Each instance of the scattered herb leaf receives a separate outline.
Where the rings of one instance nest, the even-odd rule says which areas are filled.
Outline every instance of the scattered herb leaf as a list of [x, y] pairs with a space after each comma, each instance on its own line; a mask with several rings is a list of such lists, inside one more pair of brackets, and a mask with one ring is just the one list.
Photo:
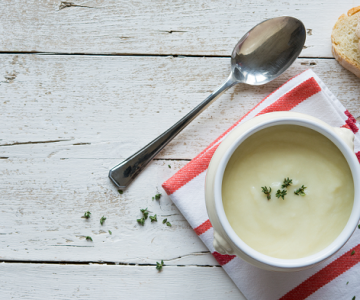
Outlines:
[[161, 194], [159, 193], [155, 195], [155, 200], [160, 200], [161, 196]]
[[100, 220], [100, 224], [103, 225], [104, 221], [105, 223], [106, 217], [102, 216]]
[[351, 255], [354, 255], [355, 254], [355, 250], [354, 249], [351, 253]]
[[159, 271], [161, 271], [163, 266], [164, 266], [164, 263], [162, 259], [161, 262], [162, 263], [156, 262], [156, 269]]
[[86, 218], [86, 219], [90, 218], [91, 212], [90, 211], [86, 211], [82, 217], [82, 218]]
[[118, 190], [119, 194], [123, 194], [123, 190]]
[[172, 226], [170, 222], [166, 222], [166, 225], [170, 227]]
[[165, 218], [162, 223], [165, 224], [167, 222], [167, 218]]
[[144, 226], [145, 220], [145, 218], [143, 217], [139, 219], [137, 219], [137, 221], [140, 225]]
[[147, 219], [149, 214], [149, 212], [147, 208], [145, 209], [140, 209], [140, 210], [142, 213], [144, 218]]
[[168, 165], [169, 168], [171, 168], [171, 165]]
[[360, 223], [358, 226], [359, 230], [360, 228]]
[[351, 299], [354, 300], [356, 299], [356, 296], [355, 296]]
[[108, 230], [109, 234], [112, 235], [112, 231], [110, 230]]
[[292, 184], [292, 179], [289, 179], [289, 177], [287, 178], [285, 178], [282, 185], [282, 188], [286, 188]]
[[279, 198], [281, 197], [284, 201], [285, 194], [286, 195], [287, 195], [287, 191], [285, 190], [278, 190], [276, 194], [276, 197]]
[[156, 214], [153, 216], [149, 216], [149, 217], [152, 223], [153, 222], [157, 222], [157, 215]]
[[304, 190], [307, 188], [307, 186], [306, 188], [303, 184], [302, 187], [301, 187], [293, 192], [295, 193], [293, 194], [304, 196], [306, 195]]
[[93, 241], [91, 237], [89, 236], [84, 237], [87, 239], [85, 240], [92, 241]]
[[262, 192], [266, 195], [268, 200], [272, 199], [271, 198], [271, 194], [270, 194], [272, 190], [270, 186], [269, 189], [265, 186], [264, 187], [260, 187], [262, 188]]
[[347, 286], [349, 284], [349, 280], [346, 284]]

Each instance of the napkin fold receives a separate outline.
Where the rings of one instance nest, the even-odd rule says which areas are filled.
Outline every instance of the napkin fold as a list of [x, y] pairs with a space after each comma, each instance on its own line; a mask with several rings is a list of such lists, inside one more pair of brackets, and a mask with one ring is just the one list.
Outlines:
[[[344, 127], [355, 132], [355, 152], [360, 162], [360, 140], [359, 125], [356, 120], [335, 97], [316, 74], [311, 70], [307, 70], [291, 79], [263, 100], [213, 142], [203, 151], [162, 185], [166, 192], [190, 224], [196, 233], [209, 249], [213, 255], [248, 300], [271, 300], [279, 299], [283, 300], [324, 299], [351, 299], [355, 296], [360, 299], [360, 236], [360, 229], [356, 230], [344, 247], [330, 259], [315, 267], [304, 271], [287, 273], [261, 270], [247, 263], [234, 255], [223, 255], [215, 251], [213, 247], [213, 229], [207, 214], [204, 195], [205, 175], [212, 156], [223, 139], [235, 128], [244, 122], [260, 114], [277, 111], [290, 111], [308, 114], [324, 121], [334, 127]], [[354, 249], [356, 254], [351, 255]]]

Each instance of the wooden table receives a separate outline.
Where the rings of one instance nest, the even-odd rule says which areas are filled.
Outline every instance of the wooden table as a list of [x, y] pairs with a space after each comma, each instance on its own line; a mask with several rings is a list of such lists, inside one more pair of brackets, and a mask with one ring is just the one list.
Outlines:
[[[0, 299], [61, 299], [243, 299], [240, 293], [161, 188], [161, 184], [182, 167], [213, 140], [268, 94], [291, 77], [311, 67], [355, 117], [360, 117], [360, 80], [340, 66], [332, 57], [330, 49], [330, 34], [337, 17], [355, 5], [354, 1], [270, 1], [266, 0], [248, 1], [106, 1], [25, 1], [3, 0], [0, 4], [0, 190]], [[121, 196], [108, 179], [108, 170], [152, 140], [183, 116], [217, 87], [229, 74], [229, 55], [238, 39], [249, 29], [264, 19], [288, 14], [301, 19], [307, 28], [307, 41], [301, 56], [285, 74], [267, 85], [255, 87], [239, 85], [229, 91], [210, 107], [166, 147]], [[147, 207], [162, 219], [167, 217], [173, 227], [166, 227], [161, 223], [148, 223], [143, 227], [137, 224], [141, 208]], [[162, 258], [166, 265], [160, 273], [154, 267]], [[151, 200], [157, 192], [163, 193], [160, 203]], [[88, 210], [92, 213], [89, 220], [80, 217]], [[102, 216], [108, 218], [102, 226], [99, 221]], [[86, 241], [85, 236], [91, 236], [93, 241]]]

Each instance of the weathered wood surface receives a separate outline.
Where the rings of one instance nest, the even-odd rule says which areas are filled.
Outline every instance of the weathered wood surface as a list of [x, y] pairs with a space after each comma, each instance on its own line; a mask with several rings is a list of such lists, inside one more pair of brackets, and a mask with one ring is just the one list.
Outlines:
[[[169, 265], [218, 265], [215, 260], [176, 208], [164, 193], [159, 202], [151, 198], [158, 192], [162, 192], [160, 184], [185, 164], [185, 161], [154, 161], [121, 196], [107, 178], [108, 167], [115, 164], [116, 160], [92, 159], [70, 159], [62, 160], [54, 158], [34, 159], [12, 159], [0, 160], [1, 171], [0, 191], [1, 206], [0, 245], [0, 260], [54, 261], [99, 262], [97, 261], [128, 263], [149, 263], [154, 264], [162, 259]], [[143, 227], [135, 220], [141, 217], [140, 208], [147, 208], [158, 216], [158, 222], [152, 223], [148, 219]], [[88, 210], [92, 213], [88, 220], [80, 217]], [[161, 223], [165, 217], [171, 222], [172, 228]], [[107, 218], [102, 226], [99, 221], [103, 215]], [[92, 236], [93, 242], [84, 240], [86, 236]]]
[[[297, 1], [201, 1], [185, 3], [181, 1], [20, 1], [4, 0], [0, 4], [0, 68], [0, 260], [9, 262], [0, 264], [0, 284], [1, 298], [52, 299], [111, 299], [115, 298], [134, 299], [242, 299], [241, 294], [220, 267], [161, 188], [161, 183], [172, 175], [263, 98], [291, 77], [311, 67], [355, 117], [360, 118], [360, 80], [330, 59], [330, 36], [332, 27], [339, 15], [355, 5], [352, 1]], [[206, 97], [229, 75], [229, 58], [200, 56], [228, 56], [237, 40], [249, 29], [260, 21], [281, 15], [292, 15], [302, 20], [307, 28], [307, 40], [301, 56], [286, 73], [268, 85], [255, 87], [239, 85], [229, 90], [168, 145], [127, 190], [121, 196], [107, 178], [108, 169], [140, 148], [164, 131]], [[167, 217], [173, 226], [168, 228], [160, 222], [142, 227], [135, 222], [145, 206], [161, 219]], [[167, 266], [159, 275], [153, 265], [162, 258]], [[159, 203], [150, 199], [158, 191], [164, 193]], [[35, 55], [30, 52], [64, 53], [65, 55]], [[87, 210], [93, 212], [89, 221], [80, 217]], [[88, 265], [89, 261], [123, 265]], [[108, 217], [103, 226], [98, 222], [102, 215]], [[165, 55], [191, 55], [196, 57], [174, 57]], [[93, 242], [85, 241], [87, 234], [93, 238]], [[72, 53], [101, 55], [67, 55]]]
[[220, 267], [205, 268], [197, 267], [177, 267], [165, 266], [160, 273], [152, 266], [93, 265], [18, 264], [0, 263], [0, 283], [1, 299], [26, 299], [31, 300], [50, 299], [167, 299], [181, 300], [186, 299], [203, 299], [216, 300], [220, 299], [237, 300], [245, 299], [237, 288]]
[[[92, 158], [117, 159], [126, 158], [152, 140], [183, 116], [212, 92], [229, 74], [229, 58], [212, 58], [134, 57], [80, 56], [28, 55], [0, 55], [0, 98], [1, 116], [0, 157], [20, 158]], [[276, 80], [264, 86], [254, 86], [239, 85], [231, 89], [204, 112], [169, 145], [158, 157], [169, 159], [191, 159], [263, 98], [291, 77], [310, 67], [320, 76], [338, 98], [356, 117], [360, 117], [360, 80], [351, 73], [344, 69], [334, 59], [298, 59], [288, 71]]]
[[[289, 78], [311, 66], [344, 104], [356, 116], [360, 116], [359, 98], [360, 92], [359, 80], [332, 60], [314, 59], [300, 59], [282, 76], [268, 85], [259, 87], [239, 86], [229, 91], [174, 140], [130, 187], [123, 195], [119, 195], [107, 177], [108, 169], [137, 150], [171, 125], [210, 93], [229, 72], [228, 59], [218, 58], [128, 57], [84, 56], [0, 55], [0, 66], [3, 79], [0, 84], [1, 128], [0, 154], [1, 224], [2, 260], [61, 261], [101, 261], [131, 263], [154, 263], [161, 259], [173, 265], [214, 265], [216, 262], [169, 199], [164, 194], [160, 205], [150, 198], [158, 191], [162, 191], [161, 184], [264, 97]], [[140, 215], [139, 209], [146, 207], [161, 217], [170, 216], [173, 227], [169, 228], [159, 223], [141, 227], [135, 221]], [[79, 217], [88, 209], [93, 213], [88, 221]], [[108, 218], [103, 227], [99, 223], [99, 219], [103, 214]], [[88, 235], [95, 240], [91, 243], [83, 238]]]
[[353, 0], [336, 1], [307, 0], [301, 1], [274, 0], [212, 1], [205, 0], [184, 2], [180, 0], [172, 1], [114, 1], [97, 0], [83, 1], [78, 0], [64, 1], [57, 0], [39, 1], [25, 1], [3, 0], [0, 4], [0, 51], [75, 53], [128, 54], [153, 54], [212, 55], [229, 56], [235, 43], [251, 28], [265, 19], [285, 15], [297, 17], [306, 25], [308, 34], [305, 48], [301, 55], [305, 57], [332, 57], [330, 49], [330, 37], [332, 28], [338, 17], [357, 4]]

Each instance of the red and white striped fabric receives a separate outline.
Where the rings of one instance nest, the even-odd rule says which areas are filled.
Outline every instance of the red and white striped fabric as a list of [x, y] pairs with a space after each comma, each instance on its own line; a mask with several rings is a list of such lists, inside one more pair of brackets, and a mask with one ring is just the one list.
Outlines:
[[[355, 132], [355, 153], [360, 161], [360, 140], [359, 125], [354, 118], [342, 105], [313, 71], [307, 70], [290, 80], [263, 100], [211, 144], [202, 152], [162, 185], [164, 189], [194, 229], [196, 233], [202, 240], [248, 300], [254, 299], [258, 300], [287, 299], [291, 300], [314, 299], [351, 299], [355, 296], [360, 299], [360, 251], [360, 230], [357, 229], [349, 241], [334, 257], [318, 266], [308, 270], [290, 273], [284, 273], [265, 271], [252, 266], [233, 255], [221, 255], [215, 251], [212, 244], [213, 238], [213, 230], [206, 211], [204, 195], [205, 174], [211, 158], [220, 143], [228, 133], [240, 124], [258, 115], [275, 111], [291, 111], [303, 113], [316, 117], [335, 127], [345, 127]], [[355, 249], [355, 255], [350, 254]]]

